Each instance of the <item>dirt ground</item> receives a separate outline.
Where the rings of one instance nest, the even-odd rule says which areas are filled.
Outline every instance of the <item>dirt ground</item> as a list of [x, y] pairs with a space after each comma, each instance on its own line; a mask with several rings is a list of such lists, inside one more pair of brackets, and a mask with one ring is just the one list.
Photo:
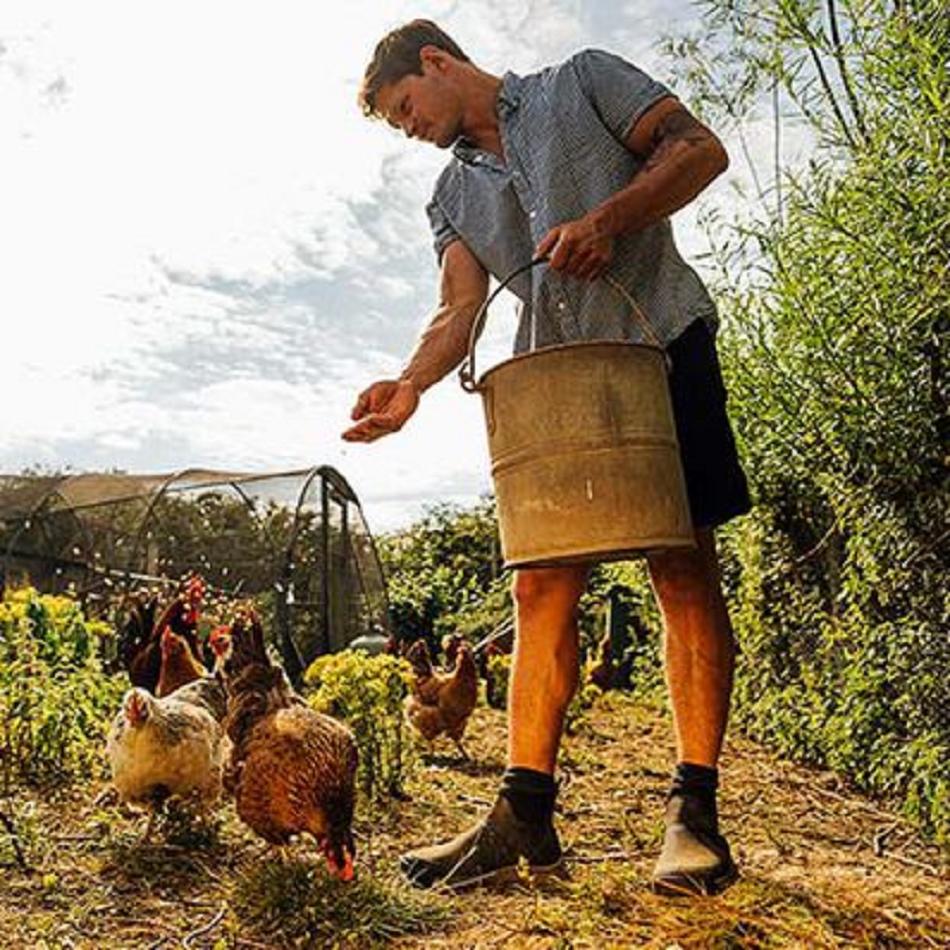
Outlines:
[[482, 890], [455, 897], [421, 895], [401, 885], [393, 868], [400, 850], [454, 834], [490, 803], [504, 760], [504, 714], [481, 706], [473, 718], [465, 744], [473, 758], [466, 764], [448, 744], [423, 765], [411, 787], [412, 799], [358, 818], [358, 887], [330, 884], [300, 843], [289, 861], [277, 859], [243, 828], [227, 805], [216, 840], [171, 845], [159, 835], [150, 845], [137, 842], [144, 821], [99, 800], [103, 784], [77, 787], [55, 799], [24, 793], [0, 803], [15, 818], [25, 868], [14, 859], [5, 864], [0, 885], [0, 948], [269, 948], [347, 945], [410, 948], [519, 947], [950, 947], [950, 867], [941, 851], [926, 843], [889, 808], [853, 792], [835, 775], [788, 764], [741, 737], [728, 740], [721, 766], [720, 808], [722, 829], [729, 839], [743, 876], [729, 891], [712, 899], [669, 899], [651, 895], [646, 883], [661, 840], [661, 817], [673, 752], [667, 714], [620, 693], [602, 697], [566, 741], [562, 761], [559, 826], [568, 861], [565, 879], [536, 884], [529, 880], [500, 891]]

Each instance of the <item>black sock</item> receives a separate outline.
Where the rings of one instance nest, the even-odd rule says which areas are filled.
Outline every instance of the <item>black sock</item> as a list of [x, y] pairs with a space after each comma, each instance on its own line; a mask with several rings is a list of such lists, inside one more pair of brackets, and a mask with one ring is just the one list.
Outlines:
[[718, 769], [686, 762], [679, 762], [673, 774], [671, 787], [668, 797], [671, 798], [677, 795], [686, 795], [696, 798], [704, 805], [715, 813], [716, 803], [716, 791], [718, 783]]
[[549, 774], [522, 767], [507, 768], [503, 776], [499, 794], [505, 797], [510, 804], [517, 818], [521, 821], [538, 824], [551, 820], [557, 788], [554, 778]]

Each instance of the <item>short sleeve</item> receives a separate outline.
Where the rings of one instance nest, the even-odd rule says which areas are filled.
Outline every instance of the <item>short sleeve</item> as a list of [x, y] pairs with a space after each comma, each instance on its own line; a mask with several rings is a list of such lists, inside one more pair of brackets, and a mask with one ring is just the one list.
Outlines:
[[459, 235], [450, 222], [436, 199], [434, 198], [426, 205], [426, 212], [430, 223], [434, 244], [434, 249], [437, 257], [440, 262], [442, 255], [449, 244], [459, 239]]
[[632, 64], [620, 57], [602, 50], [588, 49], [577, 53], [571, 60], [584, 94], [592, 103], [606, 126], [617, 140], [623, 143], [638, 119], [654, 104], [662, 99], [673, 95], [669, 89]]

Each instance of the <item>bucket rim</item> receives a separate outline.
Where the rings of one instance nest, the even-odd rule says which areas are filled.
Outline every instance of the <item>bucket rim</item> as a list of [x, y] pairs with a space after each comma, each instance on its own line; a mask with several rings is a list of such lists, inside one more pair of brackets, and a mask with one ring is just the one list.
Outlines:
[[648, 343], [626, 341], [622, 340], [599, 340], [555, 344], [538, 348], [527, 352], [515, 354], [483, 372], [477, 380], [476, 387], [481, 388], [487, 379], [498, 371], [519, 362], [523, 362], [533, 357], [550, 355], [559, 351], [588, 349], [637, 350], [645, 350], [657, 355], [661, 359], [665, 360], [666, 353], [664, 349]]

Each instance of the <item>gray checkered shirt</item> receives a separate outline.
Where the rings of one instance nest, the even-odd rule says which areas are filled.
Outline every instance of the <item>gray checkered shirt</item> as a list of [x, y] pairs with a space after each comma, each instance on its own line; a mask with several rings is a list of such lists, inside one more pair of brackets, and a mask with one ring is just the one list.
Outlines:
[[[522, 77], [506, 72], [498, 98], [500, 130], [506, 162], [461, 140], [454, 145], [452, 158], [440, 176], [427, 209], [438, 255], [454, 240], [461, 238], [492, 276], [501, 279], [532, 258], [534, 248], [553, 226], [581, 217], [627, 185], [643, 163], [622, 144], [635, 123], [652, 104], [671, 94], [668, 89], [619, 57], [599, 50], [584, 50], [562, 64]], [[641, 340], [640, 332], [620, 296], [602, 281], [588, 282], [565, 276], [543, 265], [515, 279], [509, 287], [522, 302], [514, 352], [579, 340]], [[683, 261], [674, 244], [671, 225], [664, 220], [641, 231], [617, 238], [610, 272], [633, 294], [664, 344], [673, 340], [695, 319], [704, 318], [714, 330], [717, 323], [715, 305], [696, 273]]]

